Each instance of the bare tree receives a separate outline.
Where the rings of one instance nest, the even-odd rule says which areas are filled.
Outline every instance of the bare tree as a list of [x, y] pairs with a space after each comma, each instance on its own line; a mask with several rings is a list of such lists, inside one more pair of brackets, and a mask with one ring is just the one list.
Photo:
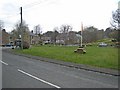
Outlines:
[[36, 34], [35, 35], [39, 36], [39, 44], [42, 44], [42, 38], [41, 40], [42, 34], [42, 29], [40, 25], [39, 24], [34, 27], [34, 31], [32, 31]]
[[120, 8], [118, 9], [114, 12], [112, 14], [112, 21], [111, 25], [116, 29], [114, 30], [118, 30], [113, 33], [111, 33], [111, 36], [116, 35], [117, 38], [116, 38], [119, 42], [120, 40]]
[[37, 36], [38, 35], [42, 33], [42, 29], [40, 25], [39, 24], [35, 26], [34, 28], [34, 32]]
[[72, 26], [68, 25], [63, 25], [60, 27], [60, 31], [62, 34], [63, 39], [65, 44], [67, 44], [69, 40], [69, 31], [73, 30], [72, 29]]
[[60, 28], [60, 32], [65, 33], [67, 33], [72, 30], [72, 26], [68, 25], [62, 25]]
[[[13, 40], [20, 39], [21, 37], [22, 36], [23, 36], [23, 41], [29, 43], [30, 43], [29, 31], [29, 27], [28, 26], [25, 22], [24, 20], [22, 24], [22, 26], [20, 22], [16, 23], [14, 30], [11, 31], [11, 38], [13, 38]], [[20, 25], [21, 25], [21, 26], [20, 27]], [[23, 34], [24, 35], [22, 35], [22, 34]]]
[[117, 9], [116, 11], [112, 13], [112, 20], [111, 24], [114, 28], [118, 29], [116, 28], [120, 29], [120, 9]]
[[97, 40], [97, 33], [98, 29], [93, 26], [89, 26], [91, 27], [86, 27], [83, 32], [83, 41], [84, 43], [88, 43], [93, 42]]
[[69, 31], [69, 44], [77, 44], [78, 38], [76, 35], [77, 32], [73, 31]]

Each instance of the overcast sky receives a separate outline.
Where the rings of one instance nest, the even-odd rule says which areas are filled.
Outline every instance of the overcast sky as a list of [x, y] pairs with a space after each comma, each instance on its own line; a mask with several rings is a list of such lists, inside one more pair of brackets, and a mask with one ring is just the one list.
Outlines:
[[110, 23], [110, 22], [112, 15], [112, 11], [115, 11], [118, 7], [118, 1], [120, 0], [0, 0], [0, 20], [3, 20], [6, 31], [10, 31], [13, 29], [15, 24], [20, 20], [20, 9], [21, 5], [23, 8], [23, 18], [29, 26], [30, 30], [32, 30], [34, 26], [40, 24], [43, 32], [50, 31], [52, 31], [54, 27], [58, 26], [59, 27], [63, 24], [68, 24], [72, 26], [74, 31], [79, 31], [81, 26], [81, 22], [83, 22], [83, 25], [86, 26], [94, 26], [99, 29], [106, 29], [106, 28], [111, 26]]

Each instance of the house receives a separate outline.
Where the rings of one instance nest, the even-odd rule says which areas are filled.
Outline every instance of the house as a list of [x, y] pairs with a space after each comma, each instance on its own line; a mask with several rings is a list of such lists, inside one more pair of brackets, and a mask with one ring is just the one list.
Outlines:
[[66, 34], [67, 33], [59, 33], [59, 34], [56, 38], [56, 43], [58, 44], [69, 45], [78, 43], [78, 41], [77, 43], [78, 39], [76, 35], [76, 32], [72, 31], [70, 31], [70, 32]]
[[45, 34], [44, 32], [41, 38], [41, 39], [43, 42], [43, 44], [46, 44], [53, 43], [52, 39], [53, 35], [53, 32], [51, 31], [47, 31]]
[[30, 43], [31, 45], [35, 44], [39, 44], [40, 40], [39, 36], [34, 34], [32, 30], [30, 33]]
[[2, 31], [2, 36], [1, 41], [2, 39], [2, 45], [6, 45], [10, 44], [10, 36], [6, 31], [4, 28]]
[[2, 30], [0, 30], [0, 47], [2, 44]]
[[47, 44], [52, 43], [51, 41], [51, 37], [45, 36], [45, 35], [41, 37], [43, 38], [41, 38], [43, 42], [43, 44]]
[[[23, 41], [28, 43], [30, 45], [38, 44], [40, 40], [38, 35], [34, 34], [33, 31], [29, 32], [29, 31], [23, 34], [23, 39], [22, 37], [18, 32], [14, 31], [12, 31], [10, 35], [10, 42], [13, 42], [15, 45], [15, 42], [20, 40], [20, 42], [22, 38], [23, 40]], [[18, 36], [18, 34], [19, 34], [19, 35]]]

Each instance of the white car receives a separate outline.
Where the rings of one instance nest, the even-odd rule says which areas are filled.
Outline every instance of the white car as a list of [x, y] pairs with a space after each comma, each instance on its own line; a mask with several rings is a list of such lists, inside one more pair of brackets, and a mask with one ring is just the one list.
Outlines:
[[99, 44], [99, 47], [106, 47], [107, 45], [107, 44], [103, 42]]

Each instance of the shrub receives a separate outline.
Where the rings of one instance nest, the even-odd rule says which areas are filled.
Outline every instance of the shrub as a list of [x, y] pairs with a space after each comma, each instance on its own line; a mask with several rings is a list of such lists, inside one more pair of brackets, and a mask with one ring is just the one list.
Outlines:
[[23, 44], [23, 49], [28, 49], [30, 47], [29, 43], [24, 41]]

